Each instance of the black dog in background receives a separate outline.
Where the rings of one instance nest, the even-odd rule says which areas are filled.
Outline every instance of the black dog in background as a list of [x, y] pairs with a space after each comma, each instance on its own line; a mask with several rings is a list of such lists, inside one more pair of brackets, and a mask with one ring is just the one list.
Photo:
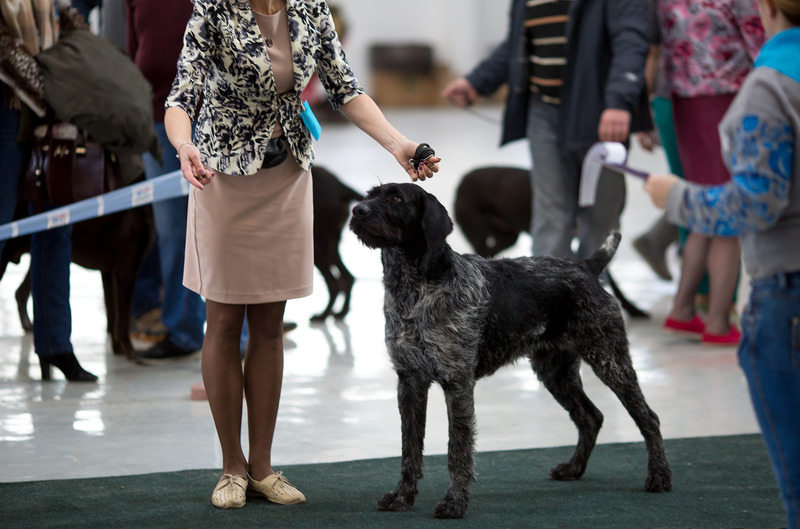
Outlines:
[[557, 480], [574, 480], [583, 476], [604, 417], [585, 394], [580, 375], [580, 363], [587, 362], [599, 379], [615, 393], [642, 432], [649, 456], [645, 490], [658, 493], [672, 489], [672, 476], [663, 445], [658, 418], [644, 400], [630, 356], [625, 325], [619, 303], [601, 285], [598, 278], [616, 251], [621, 236], [614, 232], [599, 251], [586, 260], [542, 256], [511, 259], [491, 259], [455, 253], [445, 241], [453, 226], [446, 210], [434, 196], [415, 184], [388, 184], [373, 188], [353, 210], [350, 228], [367, 247], [381, 249], [385, 291], [386, 344], [398, 378], [398, 400], [402, 432], [401, 478], [396, 488], [377, 502], [380, 510], [403, 511], [412, 508], [423, 473], [423, 454], [428, 390], [434, 381], [441, 385], [445, 395], [449, 425], [448, 464], [451, 479], [446, 494], [433, 512], [436, 518], [460, 518], [466, 514], [471, 484], [475, 479], [474, 461], [475, 433], [474, 390], [476, 381], [519, 359], [527, 358], [542, 384], [568, 412], [580, 435], [572, 459], [551, 469], [550, 475]]
[[[315, 165], [311, 170], [313, 182], [314, 229], [314, 263], [323, 276], [329, 292], [329, 302], [325, 309], [319, 314], [312, 316], [311, 321], [322, 321], [331, 315], [338, 319], [344, 318], [349, 311], [350, 301], [354, 278], [342, 261], [339, 249], [342, 232], [350, 215], [350, 206], [352, 202], [362, 200], [364, 196], [344, 184], [328, 170]], [[340, 294], [344, 299], [340, 310], [334, 314], [333, 307]]]
[[[130, 339], [131, 309], [135, 286], [141, 264], [156, 237], [156, 233], [151, 206], [147, 205], [114, 213], [74, 224], [72, 230], [72, 262], [89, 269], [101, 271], [107, 319], [107, 330], [111, 338], [113, 352], [132, 359], [134, 350]], [[30, 251], [30, 235], [7, 240], [0, 259], [0, 279], [2, 279], [9, 262], [19, 263], [22, 255]], [[27, 303], [31, 292], [30, 269], [15, 294], [21, 325], [27, 331], [33, 330], [33, 326], [27, 312]], [[15, 218], [23, 218], [28, 215], [22, 202], [17, 207]]]
[[[455, 204], [455, 218], [457, 223], [476, 253], [484, 257], [493, 257], [516, 243], [520, 233], [530, 231], [532, 215], [532, 195], [529, 170], [514, 167], [492, 166], [479, 168], [469, 172], [462, 179], [457, 189]], [[609, 271], [607, 271], [608, 284], [626, 312], [633, 318], [649, 318], [648, 314], [630, 301], [617, 285]]]

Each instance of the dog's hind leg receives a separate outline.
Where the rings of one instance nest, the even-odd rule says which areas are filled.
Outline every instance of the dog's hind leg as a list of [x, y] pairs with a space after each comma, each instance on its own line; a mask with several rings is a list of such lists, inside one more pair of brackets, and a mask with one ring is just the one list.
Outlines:
[[597, 362], [591, 357], [585, 359], [593, 369], [598, 378], [613, 391], [633, 419], [643, 436], [648, 454], [648, 471], [644, 489], [650, 492], [664, 492], [672, 489], [672, 472], [667, 459], [660, 430], [660, 423], [658, 417], [647, 404], [640, 387], [629, 354], [626, 347], [624, 351], [617, 351], [612, 362], [608, 362], [608, 356], [604, 355], [605, 361]]
[[[584, 474], [590, 455], [594, 448], [598, 434], [603, 422], [603, 415], [594, 405], [584, 392], [579, 372], [580, 361], [575, 360], [568, 363], [559, 364], [532, 362], [541, 382], [563, 408], [567, 410], [571, 419], [578, 429], [578, 442], [574, 453], [570, 460], [551, 469], [550, 476], [557, 480], [577, 480]], [[554, 352], [552, 357], [569, 357], [568, 353]]]
[[449, 435], [448, 450], [448, 465], [450, 473], [450, 483], [445, 496], [435, 509], [434, 518], [462, 518], [466, 513], [468, 505], [470, 488], [475, 479], [474, 458], [475, 432], [474, 393], [474, 379], [453, 384], [443, 384], [448, 414], [448, 431]]
[[[127, 359], [132, 357], [132, 352], [127, 352], [120, 338], [120, 333], [123, 329], [120, 328], [119, 314], [116, 309], [118, 305], [120, 297], [119, 290], [120, 286], [113, 272], [109, 271], [101, 271], [107, 320], [107, 331], [111, 339], [112, 351], [118, 355], [125, 355]], [[130, 328], [124, 330], [126, 335], [129, 336]]]
[[394, 491], [386, 494], [377, 502], [378, 509], [384, 511], [405, 511], [410, 509], [413, 505], [418, 492], [418, 482], [423, 476], [423, 453], [427, 407], [428, 391], [432, 381], [417, 376], [398, 373], [398, 405], [401, 417], [402, 449], [401, 477]]
[[355, 281], [354, 277], [345, 266], [337, 252], [337, 259], [335, 264], [339, 272], [339, 290], [344, 296], [342, 307], [334, 316], [337, 319], [342, 319], [347, 315], [349, 311], [352, 289]]
[[27, 332], [33, 331], [33, 325], [29, 317], [27, 308], [29, 299], [31, 294], [31, 272], [29, 267], [28, 272], [16, 291], [15, 296], [21, 327]]
[[339, 288], [337, 279], [333, 274], [330, 266], [317, 266], [318, 269], [323, 277], [329, 292], [329, 300], [327, 305], [321, 313], [314, 315], [309, 319], [314, 322], [320, 322], [325, 320], [328, 316], [332, 314], [332, 308], [339, 294]]

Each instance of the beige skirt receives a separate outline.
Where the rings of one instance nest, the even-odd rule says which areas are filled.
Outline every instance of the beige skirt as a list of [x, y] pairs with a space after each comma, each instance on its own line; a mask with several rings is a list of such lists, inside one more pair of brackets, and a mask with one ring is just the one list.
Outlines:
[[188, 205], [186, 247], [183, 285], [211, 301], [230, 304], [254, 304], [281, 301], [310, 295], [312, 291], [313, 271], [313, 198], [311, 173], [302, 170], [291, 155], [280, 165], [270, 169], [263, 169], [254, 175], [241, 176], [216, 173], [214, 179], [201, 190], [191, 186]]

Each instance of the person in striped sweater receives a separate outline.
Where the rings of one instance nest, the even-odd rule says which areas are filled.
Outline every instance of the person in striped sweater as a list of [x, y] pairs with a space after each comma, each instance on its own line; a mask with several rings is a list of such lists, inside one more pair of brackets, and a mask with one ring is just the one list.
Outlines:
[[652, 129], [644, 78], [644, 67], [650, 44], [647, 3], [636, 0], [512, 0], [508, 36], [490, 55], [465, 76], [454, 81], [443, 90], [442, 96], [463, 107], [471, 105], [481, 96], [489, 96], [507, 83], [508, 88], [501, 145], [526, 137], [529, 142], [533, 165], [531, 176], [534, 212], [531, 229], [534, 255], [572, 256], [572, 241], [578, 234], [578, 257], [589, 256], [599, 248], [610, 231], [619, 227], [619, 219], [625, 200], [624, 177], [618, 173], [604, 171], [598, 187], [597, 206], [582, 208], [578, 207], [578, 191], [582, 161], [591, 146], [598, 141], [628, 142], [629, 133]]

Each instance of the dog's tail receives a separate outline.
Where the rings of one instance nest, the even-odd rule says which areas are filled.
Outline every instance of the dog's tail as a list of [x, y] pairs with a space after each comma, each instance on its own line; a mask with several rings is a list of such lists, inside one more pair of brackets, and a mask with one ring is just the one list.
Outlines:
[[595, 252], [592, 256], [585, 260], [585, 262], [588, 268], [595, 276], [599, 276], [603, 271], [616, 253], [622, 235], [617, 231], [612, 231], [605, 241], [602, 247]]

